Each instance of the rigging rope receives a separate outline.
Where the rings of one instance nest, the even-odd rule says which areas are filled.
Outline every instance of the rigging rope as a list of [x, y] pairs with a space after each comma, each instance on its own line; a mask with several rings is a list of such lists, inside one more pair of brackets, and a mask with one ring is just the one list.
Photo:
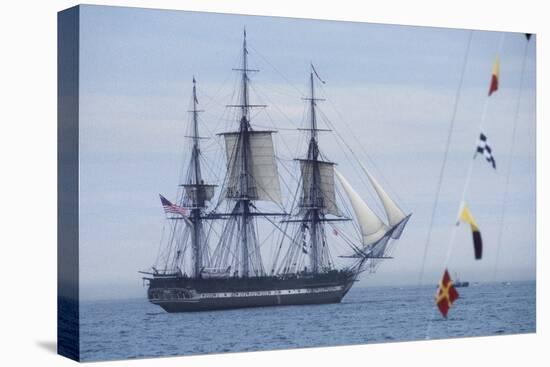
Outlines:
[[473, 31], [469, 31], [469, 33], [462, 66], [459, 82], [455, 97], [455, 101], [451, 117], [451, 120], [445, 145], [445, 149], [443, 159], [440, 170], [437, 184], [436, 193], [432, 207], [431, 216], [426, 241], [424, 247], [419, 281], [419, 285], [422, 285], [424, 279], [425, 265], [429, 246], [431, 239], [433, 226], [434, 224], [436, 211], [438, 204], [446, 165], [450, 148], [450, 144], [454, 128], [459, 101], [466, 68], [473, 34]]
[[[401, 205], [401, 206], [405, 206], [405, 202], [400, 197], [396, 190], [394, 190], [390, 182], [385, 177], [382, 171], [376, 164], [364, 147], [365, 143], [358, 140], [357, 134], [352, 133], [351, 136], [356, 143], [360, 150], [368, 160], [371, 166], [375, 168], [383, 182], [385, 187], [386, 187], [391, 191], [392, 197], [395, 197]], [[323, 92], [327, 100], [340, 119], [344, 124], [348, 131], [355, 131], [346, 121], [343, 116], [332, 101], [328, 94], [322, 85], [319, 86]], [[355, 159], [360, 162], [361, 161], [355, 152], [342, 136], [341, 136], [333, 126], [333, 130], [336, 131], [337, 135], [342, 141], [350, 151]], [[363, 176], [359, 175], [362, 181], [363, 181], [362, 177]], [[411, 211], [405, 210], [409, 212]]]
[[[350, 146], [348, 145], [343, 137], [324, 113], [320, 109], [318, 112], [320, 117], [323, 119], [329, 128], [333, 130], [335, 134], [338, 139], [335, 140], [340, 147], [347, 148], [356, 162], [360, 162], [358, 157]], [[370, 203], [374, 203], [380, 212], [386, 213], [379, 198], [374, 189], [364, 174], [357, 174], [357, 176], [365, 188], [370, 198]], [[346, 149], [342, 149], [341, 151], [345, 156], [349, 163], [353, 162], [353, 160], [349, 158], [346, 152]], [[362, 172], [362, 169], [359, 167], [355, 169], [355, 172]]]
[[[459, 202], [459, 208], [457, 218], [462, 208], [462, 204], [466, 197], [471, 179], [473, 171], [474, 159], [472, 158], [469, 165], [468, 173], [466, 177], [462, 194], [461, 198]], [[450, 256], [454, 247], [454, 241], [457, 227], [453, 222], [453, 230], [449, 244], [447, 254], [444, 265], [445, 268], [450, 260]], [[483, 130], [485, 123], [490, 96], [487, 96], [485, 102], [481, 120], [478, 128], [478, 132]], [[498, 52], [500, 55], [503, 45], [504, 33], [502, 33], [499, 46]], [[476, 137], [476, 143], [477, 141], [477, 135]]]
[[527, 55], [529, 41], [527, 40], [525, 43], [523, 57], [521, 67], [519, 88], [515, 111], [513, 122], [513, 124], [511, 140], [509, 156], [507, 164], [507, 171], [505, 183], [505, 187], [503, 197], [499, 222], [499, 230], [497, 240], [497, 244], [495, 261], [493, 269], [492, 280], [495, 280], [499, 257], [503, 231], [503, 227], [507, 206], [506, 206], [508, 199], [510, 178], [513, 160], [513, 156], [515, 148], [515, 144], [518, 120], [521, 102], [523, 82], [524, 82], [524, 74]]
[[[468, 188], [470, 183], [473, 170], [474, 161], [475, 155], [470, 161], [467, 175], [465, 181], [464, 186], [459, 204], [457, 215], [454, 219], [458, 218], [463, 207], [463, 203], [467, 194]], [[443, 269], [446, 269], [450, 260], [451, 255], [454, 248], [456, 235], [458, 226], [454, 223], [452, 225], [451, 234], [449, 239], [449, 243], [447, 247], [447, 251], [443, 267]], [[478, 129], [478, 132], [482, 130], [485, 123], [488, 105], [490, 98], [490, 94], [485, 100], [482, 115]], [[429, 339], [433, 317], [436, 311], [436, 308], [433, 308], [432, 315], [428, 322], [425, 339]], [[504, 41], [504, 33], [502, 33], [501, 36], [498, 49], [498, 54], [500, 54], [502, 50]], [[477, 135], [476, 137], [476, 143], [477, 141]]]
[[262, 55], [257, 49], [250, 45], [248, 47], [249, 49], [254, 51], [257, 55], [261, 57], [263, 61], [267, 64], [278, 74], [303, 97], [306, 95], [295, 85], [287, 78], [285, 77], [283, 73], [278, 70], [273, 64], [269, 62], [267, 58]]

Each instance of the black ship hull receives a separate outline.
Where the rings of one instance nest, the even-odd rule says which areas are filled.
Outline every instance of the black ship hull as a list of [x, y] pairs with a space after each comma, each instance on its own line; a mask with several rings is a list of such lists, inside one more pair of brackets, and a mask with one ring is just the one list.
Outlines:
[[156, 276], [149, 279], [148, 299], [152, 303], [161, 307], [168, 312], [187, 312], [271, 306], [316, 304], [339, 303], [349, 290], [354, 282], [355, 277], [353, 273], [344, 271], [336, 271], [324, 274], [313, 274], [302, 276], [284, 277], [272, 276], [245, 278], [206, 279], [196, 279], [180, 276]]

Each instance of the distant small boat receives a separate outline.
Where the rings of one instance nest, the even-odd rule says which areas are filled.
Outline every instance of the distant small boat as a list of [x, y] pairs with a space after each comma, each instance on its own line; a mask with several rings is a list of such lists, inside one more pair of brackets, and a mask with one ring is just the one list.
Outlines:
[[455, 288], [462, 287], [467, 287], [469, 286], [469, 282], [467, 281], [455, 281], [457, 282], [453, 282], [453, 284]]
[[455, 274], [455, 281], [453, 281], [453, 284], [455, 288], [464, 287], [469, 287], [469, 282], [467, 281], [461, 281], [458, 276], [456, 272]]
[[[456, 288], [465, 287], [469, 287], [470, 283], [467, 281], [460, 281], [460, 280], [455, 272], [455, 278], [456, 280], [452, 282], [453, 286]], [[436, 286], [439, 287], [439, 286], [440, 285]], [[476, 284], [478, 283], [473, 283]]]

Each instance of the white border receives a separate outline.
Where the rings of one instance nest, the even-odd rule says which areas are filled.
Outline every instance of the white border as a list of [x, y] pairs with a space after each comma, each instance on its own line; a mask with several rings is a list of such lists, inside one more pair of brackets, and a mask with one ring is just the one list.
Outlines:
[[[2, 3], [0, 15], [0, 85], [2, 89], [0, 146], [2, 165], [0, 225], [3, 280], [0, 307], [0, 365], [19, 365], [62, 366], [75, 364], [50, 352], [56, 333], [56, 20], [57, 11], [76, 4], [72, 1], [12, 1]], [[537, 171], [538, 225], [537, 282], [537, 334], [359, 346], [139, 360], [101, 363], [105, 366], [283, 366], [287, 365], [352, 366], [420, 365], [425, 366], [497, 366], [542, 365], [549, 359], [542, 345], [548, 345], [548, 273], [542, 266], [542, 261], [548, 262], [544, 244], [549, 243], [543, 223], [548, 223], [547, 211], [541, 203], [548, 202], [548, 196], [542, 188], [549, 187], [548, 168], [548, 136], [543, 109], [548, 96], [549, 43], [548, 14], [543, 1], [487, 1], [471, 0], [437, 1], [433, 0], [333, 1], [267, 1], [223, 0], [160, 1], [94, 1], [99, 4], [316, 18], [401, 24], [537, 32], [538, 97], [537, 114]]]

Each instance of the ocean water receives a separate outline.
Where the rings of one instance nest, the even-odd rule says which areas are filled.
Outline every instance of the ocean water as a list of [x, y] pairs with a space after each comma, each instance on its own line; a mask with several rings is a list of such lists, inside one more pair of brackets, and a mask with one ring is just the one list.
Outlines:
[[458, 288], [460, 295], [447, 319], [443, 319], [434, 305], [435, 286], [426, 287], [386, 287], [368, 288], [354, 287], [340, 304], [272, 307], [192, 313], [170, 314], [142, 299], [108, 301], [82, 302], [80, 312], [81, 323], [80, 336], [81, 360], [86, 361], [213, 353], [250, 351], [372, 343], [524, 333], [536, 332], [536, 291], [535, 282], [516, 282], [506, 285], [501, 283], [472, 285], [466, 288]]

